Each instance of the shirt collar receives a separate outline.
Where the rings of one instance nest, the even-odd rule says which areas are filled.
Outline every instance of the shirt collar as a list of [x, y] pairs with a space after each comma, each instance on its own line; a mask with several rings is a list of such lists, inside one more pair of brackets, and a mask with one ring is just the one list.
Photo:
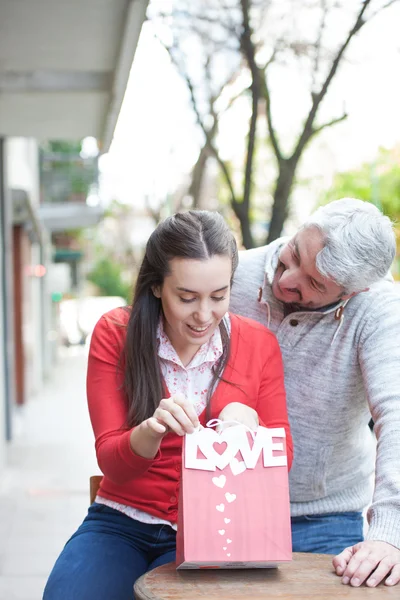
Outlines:
[[195, 368], [205, 363], [210, 363], [215, 364], [221, 356], [223, 352], [222, 340], [219, 327], [217, 327], [210, 339], [206, 343], [201, 346], [189, 364], [185, 367], [182, 363], [177, 353], [164, 330], [163, 318], [161, 316], [157, 329], [158, 351], [158, 355], [161, 359], [170, 361], [184, 368]]

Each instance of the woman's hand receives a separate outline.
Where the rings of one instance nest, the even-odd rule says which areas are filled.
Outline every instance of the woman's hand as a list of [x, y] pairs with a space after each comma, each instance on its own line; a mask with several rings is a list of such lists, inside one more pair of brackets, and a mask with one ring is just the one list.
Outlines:
[[167, 399], [162, 399], [159, 405], [152, 416], [133, 429], [130, 436], [130, 445], [133, 452], [138, 455], [148, 459], [152, 459], [156, 456], [163, 438], [168, 432], [173, 432], [182, 437], [186, 433], [192, 433], [195, 428], [199, 426], [199, 420], [192, 404], [184, 398], [183, 394], [177, 394]]
[[177, 394], [166, 399], [162, 399], [158, 407], [155, 411], [152, 417], [143, 422], [142, 425], [148, 429], [149, 433], [155, 437], [162, 437], [167, 433], [171, 431], [180, 436], [193, 432], [199, 425], [199, 421], [193, 405], [181, 394]]
[[232, 402], [224, 407], [224, 408], [219, 415], [218, 419], [225, 421], [236, 421], [246, 426], [252, 430], [256, 430], [259, 425], [259, 420], [258, 415], [256, 411], [250, 407], [244, 404], [237, 402]]

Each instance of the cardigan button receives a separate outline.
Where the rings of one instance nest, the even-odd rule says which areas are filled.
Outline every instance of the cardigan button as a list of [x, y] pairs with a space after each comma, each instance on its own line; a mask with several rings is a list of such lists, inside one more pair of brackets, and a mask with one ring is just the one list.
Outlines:
[[289, 322], [291, 326], [296, 327], [299, 323], [300, 322], [296, 319], [291, 319]]
[[175, 503], [177, 500], [176, 496], [171, 496], [170, 498], [170, 502], [173, 503]]

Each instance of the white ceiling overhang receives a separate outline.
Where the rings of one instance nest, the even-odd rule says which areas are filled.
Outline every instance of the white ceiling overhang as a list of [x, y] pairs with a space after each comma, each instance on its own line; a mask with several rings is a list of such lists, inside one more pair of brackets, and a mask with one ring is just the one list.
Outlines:
[[147, 6], [149, 0], [40, 0], [0, 0], [0, 136], [13, 136], [34, 137], [38, 139], [78, 139], [88, 136], [95, 136], [99, 141], [103, 152], [108, 150], [121, 106]]

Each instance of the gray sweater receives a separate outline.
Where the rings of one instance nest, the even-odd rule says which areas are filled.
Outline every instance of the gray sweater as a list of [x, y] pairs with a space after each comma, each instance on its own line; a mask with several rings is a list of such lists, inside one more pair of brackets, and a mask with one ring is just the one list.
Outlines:
[[[369, 529], [366, 538], [385, 541], [400, 549], [400, 295], [390, 280], [383, 280], [345, 302], [341, 319], [336, 307], [323, 311], [305, 311], [293, 312], [285, 317], [282, 304], [272, 295], [271, 284], [277, 262], [278, 252], [284, 241], [280, 239], [265, 247], [241, 252], [239, 266], [234, 279], [230, 308], [233, 312], [252, 318], [269, 327], [277, 336], [283, 355], [289, 417], [294, 441], [294, 461], [290, 474], [291, 516], [363, 510], [373, 500], [368, 512]], [[368, 426], [371, 415], [374, 420], [377, 443]], [[262, 301], [258, 301], [259, 286], [263, 286]], [[375, 462], [375, 491], [372, 483]]]

